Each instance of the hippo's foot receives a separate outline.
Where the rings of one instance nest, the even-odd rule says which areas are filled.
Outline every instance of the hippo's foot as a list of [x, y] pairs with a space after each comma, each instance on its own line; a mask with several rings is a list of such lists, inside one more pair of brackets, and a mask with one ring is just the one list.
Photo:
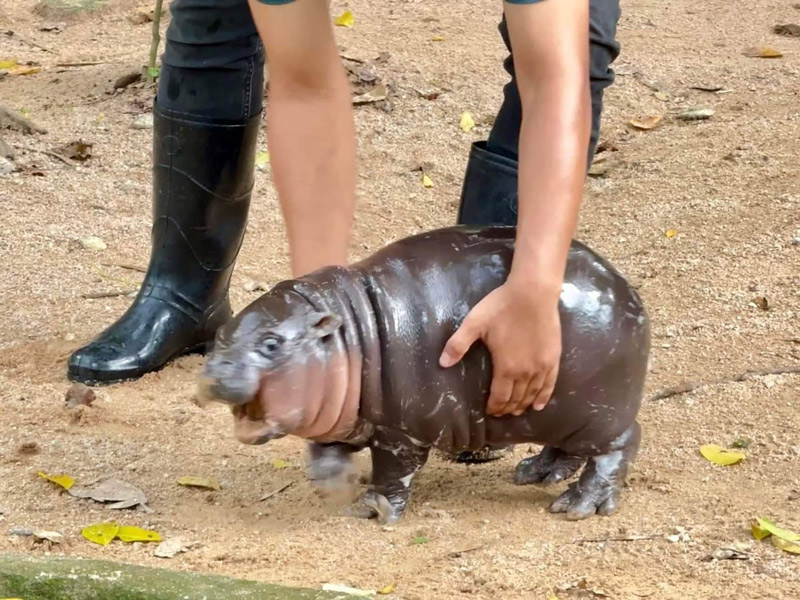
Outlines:
[[394, 523], [400, 520], [406, 508], [410, 494], [412, 478], [424, 466], [429, 454], [429, 447], [423, 447], [404, 434], [391, 430], [381, 428], [376, 431], [370, 442], [370, 449], [372, 461], [372, 479], [370, 489], [347, 511], [350, 516], [361, 518], [377, 518], [380, 524]]
[[539, 484], [543, 486], [550, 485], [572, 478], [585, 463], [585, 459], [577, 456], [572, 456], [561, 450], [547, 445], [538, 455], [526, 458], [518, 463], [514, 476], [514, 482], [519, 485]]
[[499, 448], [485, 447], [477, 451], [465, 451], [454, 453], [442, 453], [442, 457], [448, 461], [463, 464], [478, 464], [490, 462], [498, 460], [508, 455], [513, 452], [514, 446], [511, 445]]
[[569, 520], [580, 520], [595, 514], [606, 516], [613, 514], [619, 506], [622, 487], [624, 486], [628, 467], [638, 451], [640, 439], [640, 428], [636, 422], [612, 443], [610, 452], [600, 456], [590, 457], [578, 481], [570, 484], [568, 489], [550, 505], [550, 513], [564, 513]]
[[308, 448], [309, 454], [309, 478], [317, 488], [324, 492], [346, 492], [354, 489], [358, 481], [358, 472], [353, 464], [351, 455], [361, 448], [343, 443], [311, 443]]

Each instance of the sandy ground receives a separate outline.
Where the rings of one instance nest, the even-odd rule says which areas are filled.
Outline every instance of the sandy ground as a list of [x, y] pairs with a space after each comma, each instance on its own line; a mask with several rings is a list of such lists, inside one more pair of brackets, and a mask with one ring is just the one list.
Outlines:
[[[305, 480], [304, 443], [287, 439], [262, 448], [243, 447], [232, 439], [231, 422], [222, 408], [202, 410], [190, 402], [200, 358], [189, 357], [137, 382], [99, 389], [93, 408], [75, 412], [63, 408], [67, 354], [123, 313], [130, 298], [84, 299], [81, 294], [135, 289], [141, 275], [114, 264], [146, 265], [149, 245], [151, 132], [130, 127], [151, 104], [153, 89], [141, 86], [110, 94], [115, 79], [142, 66], [149, 47], [149, 25], [132, 25], [126, 18], [149, 4], [111, 0], [98, 12], [74, 16], [42, 15], [32, 0], [20, 0], [0, 7], [0, 27], [18, 34], [0, 37], [0, 57], [37, 62], [42, 72], [0, 80], [0, 100], [49, 129], [47, 135], [2, 134], [13, 146], [47, 150], [81, 138], [93, 143], [93, 158], [73, 169], [40, 152], [17, 150], [20, 172], [0, 178], [0, 396], [3, 416], [0, 427], [0, 549], [43, 554], [48, 548], [5, 533], [20, 526], [60, 531], [67, 539], [51, 553], [115, 559], [317, 587], [329, 581], [373, 590], [393, 583], [397, 599], [546, 598], [556, 588], [584, 579], [588, 587], [614, 598], [800, 598], [800, 558], [751, 539], [749, 523], [764, 515], [800, 532], [800, 418], [797, 375], [773, 375], [706, 387], [692, 393], [646, 403], [640, 416], [645, 438], [618, 515], [572, 523], [546, 513], [546, 505], [565, 488], [520, 488], [508, 482], [513, 465], [532, 449], [519, 447], [514, 456], [486, 466], [468, 467], [433, 459], [418, 477], [406, 520], [390, 530], [341, 516], [339, 507], [321, 499]], [[625, 1], [619, 35], [623, 48], [616, 85], [607, 93], [603, 129], [607, 174], [589, 180], [578, 236], [613, 260], [640, 290], [653, 318], [653, 367], [647, 394], [688, 381], [731, 377], [749, 370], [800, 367], [800, 251], [799, 126], [800, 40], [771, 33], [774, 24], [800, 21], [800, 12], [789, 0]], [[503, 45], [496, 30], [499, 6], [482, 0], [335, 1], [334, 10], [353, 9], [356, 26], [336, 31], [347, 54], [367, 59], [390, 53], [377, 72], [390, 86], [390, 107], [357, 108], [361, 176], [354, 258], [401, 236], [452, 223], [470, 141], [484, 137], [501, 97]], [[259, 171], [249, 230], [231, 288], [236, 310], [257, 296], [243, 289], [248, 279], [272, 284], [289, 274], [282, 226], [268, 170]], [[69, 473], [81, 483], [109, 473], [144, 488], [155, 513], [111, 512], [97, 504], [72, 498], [34, 475], [39, 470]], [[104, 549], [80, 538], [81, 526], [113, 518], [201, 544], [169, 561], [153, 557], [153, 546], [115, 542]], [[723, 469], [706, 461], [697, 452], [702, 443], [730, 444], [739, 437], [752, 441], [744, 463]], [[224, 486], [217, 493], [180, 487], [175, 480], [183, 475], [216, 476]], [[715, 549], [742, 542], [751, 560], [704, 561]], [[683, 123], [673, 116], [686, 108], [714, 108], [708, 121]], [[630, 118], [667, 115], [660, 127], [646, 133], [629, 128]], [[782, 59], [745, 57], [745, 48], [764, 44], [782, 51]], [[420, 161], [432, 161], [430, 190], [411, 169]], [[469, 110], [480, 125], [467, 134], [457, 127], [461, 111]], [[109, 247], [103, 251], [84, 250], [78, 240], [99, 235]], [[731, 91], [719, 95], [690, 88], [715, 84]], [[416, 91], [445, 88], [437, 100], [426, 100]], [[261, 495], [291, 482], [292, 487], [262, 503]], [[601, 597], [572, 589], [557, 597]], [[750, 303], [757, 295], [767, 298], [769, 311]], [[291, 462], [289, 469], [270, 466], [273, 457]], [[59, 63], [96, 62], [96, 66], [60, 67]], [[651, 538], [616, 542], [610, 538], [635, 535]], [[19, 38], [53, 49], [46, 53]], [[60, 32], [39, 29], [60, 22]], [[684, 530], [677, 542], [663, 537]]]

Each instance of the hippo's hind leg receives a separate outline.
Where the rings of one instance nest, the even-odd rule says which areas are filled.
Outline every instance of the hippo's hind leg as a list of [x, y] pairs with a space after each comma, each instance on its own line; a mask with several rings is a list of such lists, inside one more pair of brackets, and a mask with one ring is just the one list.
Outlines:
[[370, 443], [370, 449], [372, 461], [372, 475], [371, 486], [361, 499], [350, 508], [349, 515], [361, 518], [377, 518], [381, 524], [397, 522], [404, 513], [410, 493], [412, 479], [427, 461], [430, 448], [426, 446], [420, 446], [418, 442], [401, 433], [384, 430], [376, 432]]
[[589, 458], [585, 467], [578, 481], [569, 485], [568, 489], [550, 505], [551, 513], [566, 513], [566, 517], [571, 520], [579, 520], [595, 514], [610, 515], [618, 508], [622, 488], [624, 485], [628, 467], [637, 454], [641, 437], [640, 426], [634, 422], [627, 430], [612, 442], [607, 453]]
[[585, 464], [585, 458], [570, 455], [564, 451], [551, 446], [545, 446], [539, 454], [524, 459], [517, 464], [514, 476], [514, 482], [519, 485], [537, 484], [542, 485], [551, 485], [571, 478]]

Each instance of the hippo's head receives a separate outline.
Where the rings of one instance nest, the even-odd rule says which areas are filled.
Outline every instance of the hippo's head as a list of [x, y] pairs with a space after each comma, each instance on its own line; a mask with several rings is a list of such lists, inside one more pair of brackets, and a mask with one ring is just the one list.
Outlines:
[[299, 294], [288, 292], [266, 294], [217, 331], [213, 349], [207, 357], [198, 387], [198, 398], [203, 402], [220, 402], [230, 406], [235, 418], [235, 436], [244, 444], [261, 444], [294, 432], [303, 424], [307, 387], [306, 381], [313, 371], [324, 368], [326, 351], [321, 339], [333, 334], [341, 325], [341, 319], [333, 313], [317, 311]]

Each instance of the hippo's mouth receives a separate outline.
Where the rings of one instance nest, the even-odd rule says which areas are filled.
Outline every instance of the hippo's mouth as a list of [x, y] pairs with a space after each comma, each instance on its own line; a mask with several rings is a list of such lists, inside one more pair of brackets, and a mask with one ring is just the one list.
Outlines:
[[243, 405], [232, 407], [235, 422], [234, 429], [235, 436], [240, 443], [251, 445], [261, 445], [271, 440], [279, 438], [285, 435], [281, 427], [271, 419], [267, 419], [260, 402], [256, 399]]

